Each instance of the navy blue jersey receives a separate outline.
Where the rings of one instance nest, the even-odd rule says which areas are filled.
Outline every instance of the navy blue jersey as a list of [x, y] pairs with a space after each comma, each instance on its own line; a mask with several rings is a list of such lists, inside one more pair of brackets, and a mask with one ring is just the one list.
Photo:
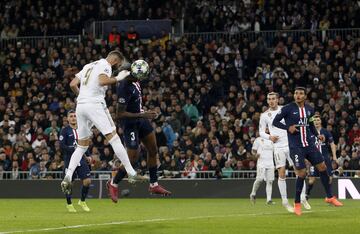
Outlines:
[[117, 88], [118, 102], [123, 105], [126, 105], [126, 111], [132, 113], [138, 113], [143, 112], [142, 105], [142, 97], [141, 88], [139, 82], [131, 82], [126, 80], [122, 80], [119, 84]]
[[[316, 136], [318, 136], [318, 133], [313, 123], [314, 109], [310, 106], [306, 104], [301, 108], [294, 102], [284, 106], [281, 110], [275, 117], [272, 124], [276, 127], [286, 130], [292, 125], [295, 125], [298, 131], [293, 134], [287, 131], [289, 147], [302, 147], [315, 146]], [[282, 118], [283, 120], [284, 118], [285, 124], [281, 123]]]
[[317, 147], [322, 154], [324, 158], [327, 157], [329, 157], [329, 153], [330, 149], [331, 149], [330, 144], [334, 142], [332, 134], [325, 129], [323, 128], [321, 128], [320, 131], [320, 135], [324, 135], [325, 139], [325, 141], [323, 142], [317, 141]]
[[64, 156], [64, 160], [70, 160], [70, 158], [72, 154], [75, 150], [76, 146], [76, 141], [78, 138], [77, 131], [69, 126], [66, 127], [61, 130], [59, 141], [60, 139], [60, 145], [62, 152]]

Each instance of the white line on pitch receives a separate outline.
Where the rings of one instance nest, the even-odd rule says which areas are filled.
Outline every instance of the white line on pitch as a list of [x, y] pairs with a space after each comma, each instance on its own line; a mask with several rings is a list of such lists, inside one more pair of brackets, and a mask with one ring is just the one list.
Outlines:
[[[164, 222], [168, 221], [191, 220], [197, 219], [218, 218], [236, 217], [251, 216], [262, 216], [278, 214], [287, 214], [284, 212], [271, 213], [269, 212], [263, 212], [263, 213], [241, 214], [218, 215], [210, 216], [196, 216], [180, 218], [167, 218], [165, 219], [161, 218], [155, 219], [133, 220], [113, 222], [102, 223], [88, 224], [83, 224], [70, 226], [56, 227], [45, 228], [37, 229], [33, 229], [13, 231], [4, 232], [0, 232], [0, 234], [10, 234], [14, 233], [33, 232], [51, 231], [60, 230], [72, 229], [83, 228], [98, 226], [99, 226], [122, 225], [136, 223], [147, 223]], [[334, 212], [337, 210], [324, 210], [320, 212]], [[303, 213], [315, 213], [312, 211], [303, 211]]]

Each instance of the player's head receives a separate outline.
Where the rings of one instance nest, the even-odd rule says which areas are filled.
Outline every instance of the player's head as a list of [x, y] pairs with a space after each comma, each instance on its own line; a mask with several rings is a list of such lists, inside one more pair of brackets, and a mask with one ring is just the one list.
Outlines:
[[275, 92], [270, 92], [269, 94], [268, 92], [267, 98], [267, 102], [270, 108], [276, 108], [278, 106], [279, 98], [279, 94]]
[[75, 111], [73, 110], [69, 110], [67, 114], [67, 119], [70, 125], [75, 125], [77, 124], [76, 115]]
[[321, 128], [322, 121], [321, 120], [320, 115], [316, 114], [315, 116], [314, 114], [313, 121], [314, 119], [314, 124], [316, 128]]
[[294, 93], [294, 98], [296, 103], [301, 103], [305, 102], [306, 98], [306, 89], [303, 87], [296, 87]]
[[111, 65], [113, 67], [116, 69], [117, 69], [122, 65], [125, 60], [125, 58], [121, 52], [117, 50], [112, 50], [108, 55], [106, 59]]

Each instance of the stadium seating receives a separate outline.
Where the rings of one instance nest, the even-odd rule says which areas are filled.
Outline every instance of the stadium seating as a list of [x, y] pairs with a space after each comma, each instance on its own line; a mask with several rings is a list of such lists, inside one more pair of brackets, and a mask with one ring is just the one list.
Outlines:
[[[325, 32], [327, 16], [337, 13], [330, 19], [329, 28], [358, 27], [359, 6], [332, 5], [327, 12], [322, 12], [317, 5], [307, 8], [298, 4], [279, 6], [263, 1], [256, 5], [242, 4], [221, 8], [212, 5], [212, 1], [197, 1], [196, 10], [209, 17], [193, 18], [196, 31], [229, 31], [229, 40], [225, 40], [220, 36], [212, 40], [204, 40], [203, 35], [194, 34], [190, 37], [153, 39], [150, 43], [120, 47], [128, 59], [134, 60], [143, 56], [148, 60], [151, 68], [149, 79], [142, 84], [145, 108], [157, 110], [159, 116], [154, 122], [159, 150], [159, 168], [165, 172], [163, 176], [193, 178], [191, 172], [214, 170], [213, 177], [234, 176], [231, 171], [251, 170], [251, 147], [256, 135], [260, 113], [266, 109], [266, 92], [275, 91], [281, 95], [280, 104], [286, 104], [292, 100], [291, 92], [296, 85], [307, 86], [309, 101], [321, 115], [326, 128], [333, 132], [339, 159], [334, 165], [335, 170], [339, 163], [346, 170], [359, 170], [360, 145], [360, 34], [330, 34]], [[68, 110], [75, 108], [75, 97], [68, 85], [72, 77], [84, 64], [97, 59], [116, 47], [96, 44], [93, 38], [84, 36], [80, 42], [65, 44], [58, 43], [30, 45], [25, 43], [16, 45], [9, 44], [0, 54], [0, 178], [18, 177], [17, 171], [30, 171], [26, 178], [55, 178], [64, 167], [59, 146], [59, 130], [67, 124], [65, 117]], [[78, 34], [91, 16], [97, 19], [128, 19], [140, 19], [170, 18], [181, 13], [171, 11], [170, 5], [161, 12], [157, 6], [144, 6], [137, 14], [131, 1], [129, 8], [120, 7], [122, 1], [115, 1], [109, 6], [105, 5], [108, 1], [101, 1], [100, 6], [94, 5], [97, 1], [88, 1], [79, 8], [76, 1], [67, 1], [60, 8], [41, 6], [41, 1], [21, 1], [23, 5], [15, 8], [10, 1], [0, 14], [0, 21], [7, 22], [1, 30], [1, 39], [22, 36]], [[91, 168], [95, 171], [110, 171], [118, 164], [113, 162], [113, 152], [100, 133], [95, 130], [91, 148], [92, 160]], [[270, 39], [257, 36], [250, 40], [243, 36], [236, 38], [236, 33], [248, 30], [257, 32], [266, 29], [320, 29], [324, 30], [297, 36], [280, 33]], [[107, 91], [106, 100], [114, 119], [117, 99], [114, 87]], [[145, 172], [146, 165], [144, 149], [139, 162], [139, 170]], [[246, 14], [238, 15], [231, 13], [235, 9], [243, 9]], [[222, 14], [230, 22], [218, 22]], [[27, 6], [25, 2], [37, 2], [39, 5]], [[282, 16], [282, 9], [287, 9], [290, 15]], [[110, 151], [110, 157], [103, 153], [107, 147]], [[29, 15], [24, 23], [20, 15]], [[319, 1], [319, 5], [325, 2], [341, 2], [337, 1]], [[183, 173], [172, 173], [168, 171], [186, 171]], [[306, 17], [305, 12], [316, 17]], [[181, 2], [173, 0], [174, 5]], [[208, 20], [213, 17], [212, 25]], [[11, 172], [5, 176], [4, 171]]]

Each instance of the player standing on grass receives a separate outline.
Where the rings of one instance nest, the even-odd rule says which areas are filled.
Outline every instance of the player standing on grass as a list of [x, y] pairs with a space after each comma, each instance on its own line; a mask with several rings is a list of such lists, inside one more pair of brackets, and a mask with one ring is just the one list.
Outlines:
[[[283, 107], [275, 117], [273, 121], [273, 125], [282, 129], [287, 130], [287, 132], [289, 143], [290, 156], [294, 163], [295, 171], [297, 175], [296, 184], [296, 189], [294, 211], [296, 215], [302, 215], [301, 208], [300, 197], [303, 187], [306, 174], [305, 158], [318, 169], [322, 183], [326, 192], [326, 197], [325, 201], [335, 206], [342, 206], [343, 204], [336, 199], [332, 194], [330, 183], [330, 178], [327, 172], [323, 157], [315, 145], [316, 137], [321, 141], [324, 141], [324, 136], [319, 134], [314, 125], [313, 120], [314, 112], [313, 108], [305, 103], [306, 97], [306, 92], [304, 87], [296, 87], [294, 94], [295, 101]], [[286, 123], [281, 123], [283, 119]]]
[[64, 193], [69, 194], [71, 191], [71, 182], [72, 176], [82, 157], [90, 145], [92, 133], [91, 129], [93, 125], [103, 134], [111, 145], [116, 155], [120, 160], [124, 166], [128, 174], [129, 182], [134, 183], [138, 180], [144, 180], [145, 178], [137, 174], [131, 165], [126, 151], [116, 131], [116, 127], [111, 117], [105, 101], [105, 94], [108, 85], [115, 84], [129, 75], [129, 71], [121, 71], [116, 77], [112, 77], [112, 66], [116, 69], [120, 67], [125, 60], [121, 52], [117, 51], [111, 51], [105, 59], [101, 59], [85, 65], [81, 71], [75, 75], [75, 78], [71, 81], [70, 86], [73, 92], [78, 95], [77, 100], [76, 114], [78, 127], [78, 139], [77, 146], [71, 157], [64, 180], [62, 181], [61, 186]]
[[[269, 106], [268, 110], [261, 114], [260, 118], [259, 131], [260, 136], [264, 139], [270, 140], [273, 142], [274, 150], [274, 156], [276, 169], [278, 170], [278, 185], [282, 201], [282, 205], [290, 212], [293, 212], [293, 207], [289, 204], [287, 196], [286, 173], [286, 160], [288, 160], [290, 166], [293, 166], [293, 162], [289, 155], [289, 150], [288, 139], [286, 131], [282, 129], [275, 127], [272, 123], [274, 118], [280, 111], [282, 107], [278, 105], [279, 99], [278, 93], [272, 92], [267, 95], [267, 102]], [[311, 207], [306, 200], [305, 191], [305, 185], [302, 194], [302, 203], [306, 209], [311, 209]], [[269, 129], [269, 134], [264, 130]]]
[[[70, 162], [71, 156], [75, 150], [76, 145], [76, 141], [78, 136], [76, 128], [77, 128], [76, 115], [74, 110], [70, 110], [67, 114], [67, 118], [69, 125], [61, 130], [60, 136], [59, 141], [60, 139], [60, 144], [63, 155], [64, 161], [64, 165], [65, 171], [68, 167]], [[85, 157], [82, 157], [79, 165], [75, 170], [72, 180], [74, 180], [76, 174], [82, 180], [81, 197], [78, 203], [84, 211], [89, 212], [90, 210], [87, 205], [85, 201], [89, 190], [89, 187], [91, 183], [89, 166]], [[71, 194], [66, 194], [67, 206], [66, 206], [69, 212], [76, 212], [71, 200]]]
[[252, 191], [250, 195], [250, 201], [255, 204], [256, 193], [262, 182], [265, 181], [266, 183], [266, 188], [267, 204], [270, 205], [274, 204], [271, 198], [272, 196], [272, 186], [274, 179], [274, 163], [273, 159], [274, 149], [273, 143], [271, 140], [265, 139], [261, 137], [257, 137], [254, 142], [252, 148], [252, 154], [257, 156], [257, 172], [256, 179], [253, 185]]
[[[143, 110], [141, 89], [140, 84], [138, 79], [132, 76], [128, 76], [124, 81], [120, 82], [117, 92], [118, 96], [118, 101], [117, 116], [121, 119], [122, 123], [125, 144], [127, 148], [127, 152], [132, 163], [134, 163], [138, 160], [139, 154], [139, 148], [140, 140], [144, 145], [148, 154], [148, 163], [150, 178], [149, 192], [152, 194], [158, 194], [166, 196], [171, 195], [171, 193], [158, 184], [156, 159], [158, 150], [157, 146], [155, 133], [151, 124], [150, 119], [156, 118], [157, 114], [155, 111], [145, 111]], [[107, 183], [108, 191], [113, 202], [118, 202], [118, 183], [126, 176], [126, 171], [121, 167], [118, 171], [115, 177], [114, 177]]]
[[[316, 144], [324, 159], [324, 161], [326, 165], [328, 174], [330, 175], [330, 185], [332, 182], [332, 168], [331, 161], [329, 153], [329, 149], [331, 149], [332, 156], [332, 160], [336, 161], [337, 160], [336, 153], [336, 146], [334, 142], [333, 137], [330, 132], [329, 133], [326, 129], [322, 128], [322, 124], [321, 119], [319, 115], [315, 115], [317, 116], [314, 116], [314, 123], [315, 127], [319, 134], [324, 136], [325, 137], [324, 141], [320, 141], [316, 142]], [[309, 183], [306, 194], [308, 199], [315, 182], [316, 177], [319, 177], [319, 171], [313, 166], [311, 166], [310, 169]]]

